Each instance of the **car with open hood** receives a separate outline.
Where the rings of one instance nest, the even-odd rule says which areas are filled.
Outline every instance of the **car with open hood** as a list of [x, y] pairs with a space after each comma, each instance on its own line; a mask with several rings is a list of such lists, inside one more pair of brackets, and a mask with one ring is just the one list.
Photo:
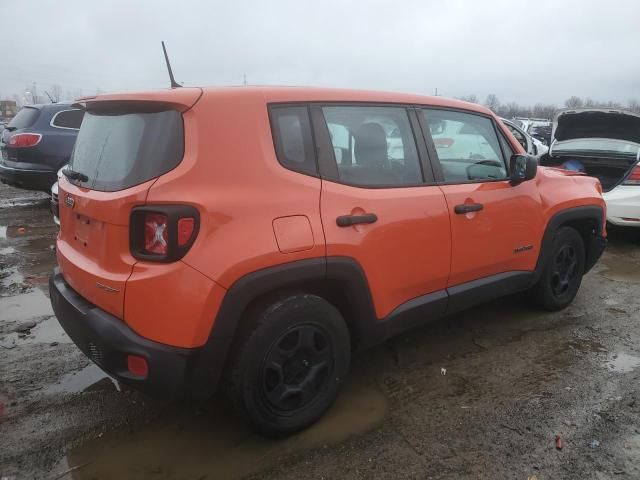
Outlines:
[[541, 165], [554, 166], [585, 173], [600, 180], [607, 207], [607, 221], [614, 225], [640, 227], [640, 115], [620, 109], [580, 109], [560, 111], [556, 114], [553, 127], [552, 142], [549, 152], [541, 158]]

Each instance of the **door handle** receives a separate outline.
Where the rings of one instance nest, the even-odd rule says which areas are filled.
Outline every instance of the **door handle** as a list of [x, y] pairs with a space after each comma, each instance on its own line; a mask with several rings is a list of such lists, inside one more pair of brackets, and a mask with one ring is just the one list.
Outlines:
[[356, 215], [345, 215], [337, 217], [336, 220], [337, 225], [341, 227], [345, 227], [354, 225], [359, 224], [369, 224], [373, 223], [377, 221], [377, 215], [370, 213], [366, 214]]
[[475, 203], [473, 204], [461, 204], [454, 206], [454, 210], [456, 214], [465, 214], [467, 213], [481, 211], [483, 208], [483, 204]]

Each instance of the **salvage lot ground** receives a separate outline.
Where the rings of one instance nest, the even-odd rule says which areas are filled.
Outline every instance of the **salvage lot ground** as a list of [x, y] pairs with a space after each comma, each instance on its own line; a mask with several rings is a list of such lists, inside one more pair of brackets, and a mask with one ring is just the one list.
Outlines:
[[[520, 295], [501, 300], [417, 330], [356, 357], [353, 372], [335, 407], [318, 425], [294, 437], [276, 442], [253, 434], [220, 397], [206, 403], [165, 403], [120, 388], [88, 361], [61, 331], [47, 301], [47, 277], [55, 262], [53, 247], [56, 232], [45, 196], [0, 186], [0, 477], [97, 479], [120, 478], [187, 479], [238, 478], [248, 476], [270, 479], [327, 478], [528, 478], [640, 478], [640, 239], [637, 232], [610, 231], [610, 245], [602, 260], [586, 278], [575, 303], [567, 310], [551, 314], [529, 309]], [[562, 437], [563, 450], [555, 449], [555, 436]]]

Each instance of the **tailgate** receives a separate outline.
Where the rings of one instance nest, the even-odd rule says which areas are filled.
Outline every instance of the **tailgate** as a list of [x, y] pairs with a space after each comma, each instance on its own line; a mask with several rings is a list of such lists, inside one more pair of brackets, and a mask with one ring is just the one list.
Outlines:
[[143, 204], [153, 180], [137, 186], [124, 192], [101, 192], [84, 189], [70, 183], [65, 177], [59, 183], [59, 207], [61, 227], [57, 243], [58, 262], [65, 279], [75, 291], [90, 302], [119, 318], [123, 318], [124, 295], [126, 282], [136, 261], [129, 253], [129, 217], [132, 207]]

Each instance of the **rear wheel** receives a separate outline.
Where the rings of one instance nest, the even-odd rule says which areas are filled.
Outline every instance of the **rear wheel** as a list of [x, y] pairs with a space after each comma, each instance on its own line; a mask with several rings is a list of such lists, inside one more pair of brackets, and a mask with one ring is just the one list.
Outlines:
[[334, 401], [340, 384], [348, 372], [350, 357], [350, 344], [349, 333], [340, 312], [332, 305], [320, 297], [305, 294], [292, 296], [274, 303], [259, 313], [254, 329], [246, 335], [232, 365], [230, 392], [232, 399], [242, 414], [246, 415], [257, 430], [270, 436], [284, 436], [306, 428], [322, 416]]
[[555, 234], [552, 246], [552, 253], [547, 261], [541, 277], [537, 284], [531, 290], [531, 299], [533, 303], [547, 310], [558, 310], [567, 307], [574, 299], [579, 289], [584, 272], [585, 264], [585, 251], [583, 239], [576, 230], [570, 227], [561, 227]]

